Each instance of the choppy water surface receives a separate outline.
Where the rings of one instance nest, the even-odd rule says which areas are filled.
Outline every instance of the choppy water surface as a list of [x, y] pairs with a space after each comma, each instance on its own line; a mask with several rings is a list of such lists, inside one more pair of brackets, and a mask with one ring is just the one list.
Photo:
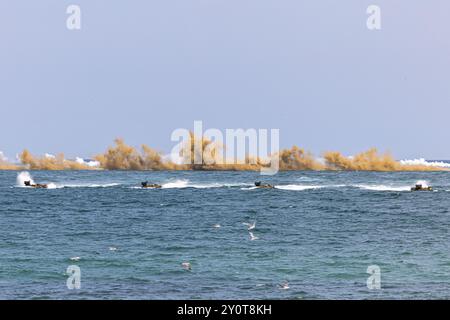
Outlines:
[[[311, 299], [450, 298], [450, 173], [298, 172], [283, 172], [273, 177], [265, 177], [253, 172], [107, 172], [87, 171], [69, 172], [29, 172], [37, 183], [51, 183], [51, 189], [30, 189], [17, 186], [17, 171], [1, 171], [0, 176], [0, 299], [262, 299], [266, 298], [297, 299]], [[68, 290], [66, 284], [66, 268], [75, 264], [81, 268], [81, 290]], [[381, 290], [369, 290], [365, 282], [369, 276], [366, 272], [368, 265], [378, 265], [381, 269]], [[410, 186], [422, 179], [434, 187], [434, 192], [410, 192]], [[262, 179], [278, 186], [271, 190], [252, 188], [253, 181]], [[161, 189], [140, 189], [139, 183], [146, 180], [163, 185]], [[256, 221], [256, 227], [251, 231], [257, 239], [252, 241], [244, 223]], [[181, 267], [181, 262], [190, 262], [193, 270], [187, 271]], [[290, 289], [280, 289], [280, 284], [287, 281]]]

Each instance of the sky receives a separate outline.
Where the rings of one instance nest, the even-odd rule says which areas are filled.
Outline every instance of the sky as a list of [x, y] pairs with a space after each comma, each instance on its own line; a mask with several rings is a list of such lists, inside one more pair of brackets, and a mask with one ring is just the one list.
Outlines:
[[[144, 143], [168, 153], [176, 143], [170, 140], [171, 132], [178, 128], [192, 129], [194, 120], [202, 120], [204, 128], [233, 129], [280, 129], [280, 147], [298, 145], [319, 155], [324, 151], [339, 150], [348, 156], [375, 146], [382, 151], [389, 151], [398, 159], [424, 157], [428, 159], [450, 159], [450, 14], [450, 2], [446, 0], [415, 1], [361, 0], [334, 1], [330, 0], [131, 0], [125, 1], [103, 0], [16, 0], [0, 2], [0, 150], [10, 159], [27, 147], [34, 154], [65, 152], [67, 157], [89, 157], [102, 152], [119, 136], [134, 147]], [[71, 3], [81, 7], [81, 30], [68, 30], [66, 9]], [[366, 8], [373, 3], [381, 8], [381, 30], [368, 30]]]

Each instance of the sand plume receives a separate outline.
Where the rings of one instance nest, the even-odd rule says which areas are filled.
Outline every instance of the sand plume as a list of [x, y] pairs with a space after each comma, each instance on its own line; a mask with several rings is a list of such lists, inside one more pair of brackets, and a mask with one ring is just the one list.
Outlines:
[[389, 153], [379, 154], [376, 148], [372, 148], [367, 151], [358, 154], [353, 157], [345, 157], [339, 152], [326, 152], [324, 155], [326, 165], [328, 170], [364, 171], [425, 171], [442, 170], [435, 167], [431, 167], [423, 165], [404, 165], [394, 159]]
[[140, 152], [133, 147], [126, 144], [122, 139], [119, 138], [115, 140], [115, 146], [109, 147], [105, 153], [96, 156], [95, 158], [100, 164], [101, 168], [111, 170], [174, 170], [178, 169], [177, 165], [169, 161], [163, 161], [162, 155], [160, 153], [146, 145], [142, 145], [142, 151]]
[[81, 164], [75, 161], [70, 160], [66, 160], [63, 153], [61, 153], [54, 157], [52, 156], [36, 157], [31, 154], [26, 148], [19, 156], [21, 163], [29, 169], [34, 170], [90, 170], [93, 168], [83, 164]]
[[305, 150], [300, 148], [294, 145], [291, 149], [283, 149], [280, 153], [280, 170], [324, 170], [325, 166], [322, 163], [318, 162], [310, 152], [305, 152]]
[[[269, 167], [271, 156], [264, 160], [256, 155], [246, 154], [244, 159], [229, 159], [224, 156], [225, 146], [206, 137], [196, 137], [191, 131], [188, 140], [182, 146], [178, 155], [181, 163], [175, 163], [154, 149], [144, 144], [142, 145], [140, 150], [128, 145], [120, 138], [114, 140], [114, 145], [109, 147], [104, 153], [94, 157], [100, 166], [91, 165], [80, 158], [74, 161], [65, 159], [63, 152], [55, 156], [47, 154], [41, 157], [34, 156], [26, 148], [19, 156], [22, 165], [9, 163], [4, 156], [0, 157], [0, 170], [18, 170], [22, 169], [41, 170], [90, 170], [95, 169], [118, 170], [208, 170], [241, 171], [256, 171]], [[439, 166], [439, 162], [431, 162], [432, 166], [424, 160], [419, 161], [398, 161], [389, 153], [379, 153], [375, 147], [363, 152], [359, 153], [352, 157], [348, 157], [336, 151], [328, 151], [323, 154], [323, 160], [319, 160], [311, 153], [297, 146], [293, 146], [289, 149], [284, 149], [273, 155], [279, 158], [279, 167], [280, 171], [297, 170], [331, 170], [354, 171], [437, 171], [450, 170], [445, 166]]]

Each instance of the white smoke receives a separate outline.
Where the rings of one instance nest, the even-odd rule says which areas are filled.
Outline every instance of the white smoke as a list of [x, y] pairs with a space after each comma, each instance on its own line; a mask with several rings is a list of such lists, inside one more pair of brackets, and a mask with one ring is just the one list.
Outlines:
[[100, 165], [101, 164], [97, 161], [91, 160], [86, 160], [80, 157], [76, 157], [76, 159], [75, 161], [80, 164], [89, 166], [90, 167], [99, 167]]
[[419, 165], [432, 167], [449, 168], [450, 168], [450, 163], [446, 163], [441, 161], [437, 161], [431, 162], [427, 161], [423, 158], [418, 158], [420, 159], [404, 160], [400, 160], [400, 163], [403, 165]]
[[184, 158], [177, 153], [175, 152], [170, 154], [162, 156], [163, 161], [169, 161], [175, 164], [181, 165], [184, 164]]
[[0, 162], [7, 162], [8, 160], [8, 159], [1, 150], [0, 153]]

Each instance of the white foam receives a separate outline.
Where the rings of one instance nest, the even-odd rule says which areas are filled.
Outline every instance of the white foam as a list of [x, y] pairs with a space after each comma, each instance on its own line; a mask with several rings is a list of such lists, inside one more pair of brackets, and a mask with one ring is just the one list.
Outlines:
[[162, 188], [186, 188], [188, 185], [188, 180], [177, 180], [173, 182], [169, 182], [162, 185]]
[[177, 181], [169, 182], [162, 184], [162, 188], [166, 189], [175, 188], [192, 188], [203, 189], [212, 188], [233, 187], [245, 186], [249, 186], [252, 184], [240, 183], [190, 183], [189, 180], [175, 180]]
[[448, 163], [440, 161], [428, 161], [423, 158], [418, 158], [420, 159], [404, 160], [400, 160], [400, 163], [403, 165], [421, 165], [426, 166], [433, 167], [450, 168], [450, 163]]
[[244, 187], [240, 189], [242, 190], [253, 190], [259, 188], [255, 186], [251, 187]]
[[289, 185], [285, 185], [275, 186], [276, 189], [287, 190], [296, 191], [300, 191], [314, 189], [324, 188], [326, 186], [312, 185], [300, 185], [293, 184]]
[[188, 184], [188, 187], [204, 189], [202, 188], [214, 188], [231, 187], [250, 186], [252, 186], [252, 184], [240, 183], [211, 183], [207, 184]]
[[103, 188], [112, 187], [120, 185], [119, 183], [107, 183], [103, 184], [87, 183], [85, 184], [70, 184], [60, 185], [60, 187], [73, 188]]
[[17, 186], [21, 187], [25, 187], [24, 181], [30, 181], [31, 184], [35, 184], [35, 183], [31, 176], [29, 172], [23, 171], [25, 172], [20, 172], [17, 176], [16, 180]]
[[187, 187], [202, 189], [213, 188], [219, 188], [225, 186], [222, 184], [217, 183], [213, 183], [211, 184], [188, 184]]
[[[300, 191], [317, 189], [328, 188], [335, 188], [344, 187], [348, 186], [343, 184], [337, 185], [304, 185], [294, 184], [290, 184], [288, 185], [275, 185], [274, 188], [276, 189], [294, 191]], [[240, 189], [242, 190], [250, 190], [259, 189], [258, 187], [254, 186], [250, 187], [246, 187]]]
[[409, 191], [411, 190], [411, 186], [403, 186], [383, 185], [366, 185], [362, 184], [364, 185], [354, 185], [354, 187], [355, 187], [366, 190], [377, 191]]
[[[55, 183], [52, 182], [47, 184], [47, 189], [51, 189], [72, 188], [101, 188], [112, 187], [120, 185], [119, 183], [105, 183], [103, 184], [89, 183], [73, 184]], [[29, 172], [23, 171], [25, 172], [21, 172], [17, 175], [16, 182], [17, 186], [20, 187], [25, 187], [24, 181], [30, 181], [31, 184], [36, 184], [31, 176]]]

